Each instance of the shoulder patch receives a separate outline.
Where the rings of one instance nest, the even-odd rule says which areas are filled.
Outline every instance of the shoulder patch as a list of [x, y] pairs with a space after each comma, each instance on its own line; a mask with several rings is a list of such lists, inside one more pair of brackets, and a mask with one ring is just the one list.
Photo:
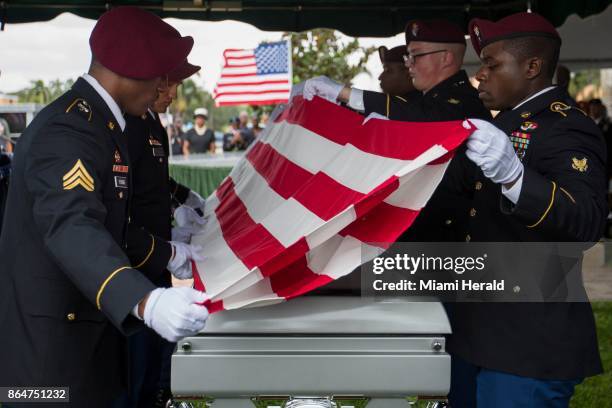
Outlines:
[[81, 98], [76, 98], [78, 99], [73, 100], [64, 113], [69, 113], [73, 111], [85, 118], [86, 118], [88, 122], [91, 121], [93, 112], [90, 106], [87, 101]]

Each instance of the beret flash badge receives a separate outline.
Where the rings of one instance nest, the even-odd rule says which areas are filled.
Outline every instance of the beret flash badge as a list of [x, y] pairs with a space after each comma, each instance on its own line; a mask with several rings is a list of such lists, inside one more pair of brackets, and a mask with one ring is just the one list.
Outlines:
[[478, 26], [474, 24], [473, 31], [477, 39], [479, 44], [481, 44], [482, 43], [481, 34]]

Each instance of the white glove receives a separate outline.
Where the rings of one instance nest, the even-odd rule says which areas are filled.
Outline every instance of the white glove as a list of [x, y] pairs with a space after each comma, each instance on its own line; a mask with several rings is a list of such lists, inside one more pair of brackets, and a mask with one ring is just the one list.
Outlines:
[[206, 200], [200, 196], [196, 191], [190, 190], [187, 198], [185, 201], [184, 205], [185, 205], [194, 209], [200, 209], [203, 215], [205, 208]]
[[200, 256], [201, 247], [180, 242], [169, 241], [173, 248], [173, 255], [168, 263], [167, 268], [172, 274], [172, 275], [178, 279], [188, 279], [193, 277], [192, 273], [191, 262], [192, 260], [197, 261], [201, 261], [205, 258], [201, 255]]
[[195, 303], [204, 303], [208, 298], [206, 294], [189, 287], [172, 287], [170, 288], [158, 288], [150, 292], [148, 299], [145, 306], [143, 319], [146, 325], [155, 331], [162, 337], [171, 342], [176, 342], [187, 336], [192, 336], [196, 334], [204, 328], [209, 313], [206, 307]]
[[344, 86], [344, 85], [334, 81], [325, 76], [320, 76], [307, 80], [304, 84], [303, 95], [305, 99], [310, 100], [316, 95], [334, 103], [337, 103], [337, 99]]
[[176, 222], [179, 227], [191, 227], [194, 231], [191, 233], [196, 233], [202, 230], [207, 221], [206, 217], [201, 216], [192, 208], [185, 205], [180, 205], [174, 212], [174, 218]]
[[191, 238], [194, 233], [193, 227], [187, 226], [183, 227], [177, 226], [172, 228], [171, 233], [171, 237], [172, 241], [175, 241], [187, 244], [190, 244]]
[[517, 155], [507, 135], [502, 131], [489, 122], [479, 119], [469, 119], [477, 128], [468, 139], [466, 156], [482, 169], [484, 175], [495, 183], [504, 184], [516, 181], [523, 171], [523, 165]]

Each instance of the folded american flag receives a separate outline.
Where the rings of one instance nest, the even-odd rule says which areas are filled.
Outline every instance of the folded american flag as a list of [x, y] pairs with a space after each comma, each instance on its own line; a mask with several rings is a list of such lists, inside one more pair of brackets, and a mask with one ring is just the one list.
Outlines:
[[296, 95], [285, 108], [276, 110], [265, 131], [207, 201], [206, 212], [208, 220], [202, 233], [193, 237], [192, 243], [203, 246], [204, 260], [194, 265], [195, 287], [208, 293], [212, 300], [208, 305], [211, 311], [263, 305], [280, 302], [300, 295], [344, 276], [363, 263], [378, 255], [409, 227], [433, 193], [456, 149], [472, 132], [467, 121], [416, 123], [371, 119], [364, 122], [363, 116], [317, 97], [310, 102]]

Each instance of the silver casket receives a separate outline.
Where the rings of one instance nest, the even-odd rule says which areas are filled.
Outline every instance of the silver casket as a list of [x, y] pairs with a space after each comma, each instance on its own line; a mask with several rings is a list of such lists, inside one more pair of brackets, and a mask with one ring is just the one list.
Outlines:
[[[197, 336], [180, 341], [172, 358], [171, 387], [176, 401], [203, 400], [212, 401], [212, 407], [242, 408], [265, 405], [257, 401], [285, 401], [274, 405], [290, 407], [346, 407], [357, 405], [340, 401], [361, 400], [360, 407], [375, 408], [408, 407], [407, 397], [414, 399], [426, 397], [431, 401], [444, 401], [450, 386], [450, 357], [445, 351], [445, 336], [452, 331], [442, 303], [406, 298], [368, 298], [356, 296], [339, 296], [332, 290], [330, 296], [306, 296], [272, 306], [220, 312], [211, 316], [204, 331]], [[190, 405], [184, 402], [174, 404], [178, 407]], [[444, 403], [428, 403], [432, 407]]]

